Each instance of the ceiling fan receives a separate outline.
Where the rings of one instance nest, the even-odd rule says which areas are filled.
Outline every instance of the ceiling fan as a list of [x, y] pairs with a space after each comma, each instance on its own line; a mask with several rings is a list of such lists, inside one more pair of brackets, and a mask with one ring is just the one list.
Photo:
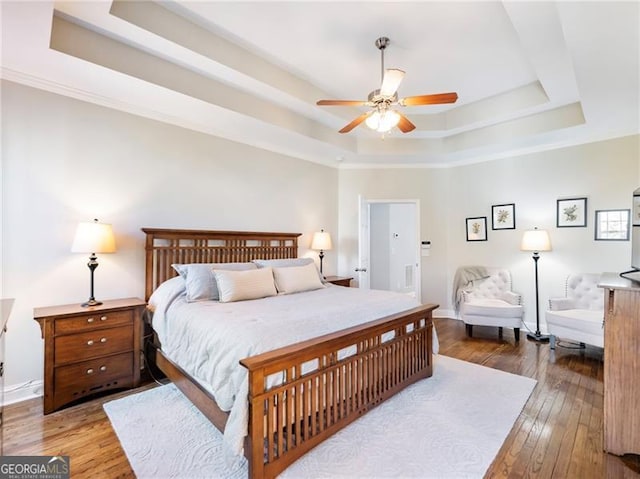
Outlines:
[[386, 37], [380, 37], [375, 41], [375, 45], [381, 52], [381, 72], [382, 80], [380, 88], [369, 93], [367, 100], [317, 100], [317, 106], [370, 106], [372, 110], [359, 116], [340, 130], [339, 133], [348, 133], [363, 122], [370, 128], [383, 133], [390, 131], [395, 125], [405, 134], [417, 128], [406, 116], [391, 107], [400, 106], [413, 106], [455, 103], [459, 96], [454, 92], [414, 96], [398, 99], [397, 90], [405, 74], [401, 69], [384, 69], [384, 51], [391, 41]]

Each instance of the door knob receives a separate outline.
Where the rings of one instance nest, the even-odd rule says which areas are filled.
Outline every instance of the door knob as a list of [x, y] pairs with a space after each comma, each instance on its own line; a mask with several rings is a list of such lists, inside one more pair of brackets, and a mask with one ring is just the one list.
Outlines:
[[367, 272], [367, 268], [355, 268], [355, 272]]

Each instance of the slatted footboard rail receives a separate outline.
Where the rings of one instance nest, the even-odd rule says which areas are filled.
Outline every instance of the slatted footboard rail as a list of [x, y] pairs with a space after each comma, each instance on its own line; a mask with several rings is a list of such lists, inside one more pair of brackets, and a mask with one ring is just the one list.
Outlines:
[[432, 376], [432, 312], [438, 305], [425, 305], [358, 326], [239, 361], [249, 371], [249, 430], [245, 450], [249, 463], [249, 478], [273, 478], [309, 450], [356, 419], [367, 411], [416, 381]]

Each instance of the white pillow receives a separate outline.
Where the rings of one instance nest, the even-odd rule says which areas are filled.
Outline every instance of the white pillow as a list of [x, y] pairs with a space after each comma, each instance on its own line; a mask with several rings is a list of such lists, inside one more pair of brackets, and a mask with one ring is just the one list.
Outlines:
[[254, 263], [248, 262], [243, 263], [203, 263], [181, 264], [172, 264], [172, 266], [184, 279], [186, 286], [187, 293], [186, 298], [188, 302], [211, 300], [217, 301], [219, 297], [215, 279], [213, 273], [213, 269], [228, 270], [254, 270], [258, 268]]
[[262, 298], [276, 295], [277, 293], [274, 282], [272, 268], [263, 268], [259, 269], [242, 271], [214, 270], [220, 302], [230, 302]]
[[314, 290], [319, 289], [324, 287], [320, 280], [316, 269], [315, 264], [311, 263], [304, 266], [297, 266], [278, 268], [273, 268], [273, 274], [275, 281], [275, 285], [279, 293], [286, 294]]
[[[295, 267], [302, 266], [310, 264], [314, 264], [315, 268], [315, 261], [311, 258], [291, 258], [287, 259], [276, 259], [268, 260], [256, 259], [252, 261], [260, 268], [268, 267], [277, 268]], [[316, 273], [319, 279], [322, 283], [326, 283], [324, 278], [316, 267]]]

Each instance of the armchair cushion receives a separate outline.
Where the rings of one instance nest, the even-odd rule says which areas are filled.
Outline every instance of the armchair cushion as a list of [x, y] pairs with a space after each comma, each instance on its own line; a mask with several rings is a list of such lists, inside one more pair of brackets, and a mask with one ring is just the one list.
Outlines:
[[521, 318], [523, 314], [523, 307], [519, 305], [513, 305], [501, 299], [482, 298], [468, 302], [464, 302], [462, 305], [462, 311], [463, 317], [469, 315], [476, 315], [497, 317], [504, 318], [512, 318], [514, 317]]
[[579, 309], [572, 309], [561, 311], [546, 311], [546, 319], [549, 330], [553, 333], [558, 326], [565, 330], [576, 330], [588, 334], [599, 335], [603, 335], [603, 327], [604, 311]]

